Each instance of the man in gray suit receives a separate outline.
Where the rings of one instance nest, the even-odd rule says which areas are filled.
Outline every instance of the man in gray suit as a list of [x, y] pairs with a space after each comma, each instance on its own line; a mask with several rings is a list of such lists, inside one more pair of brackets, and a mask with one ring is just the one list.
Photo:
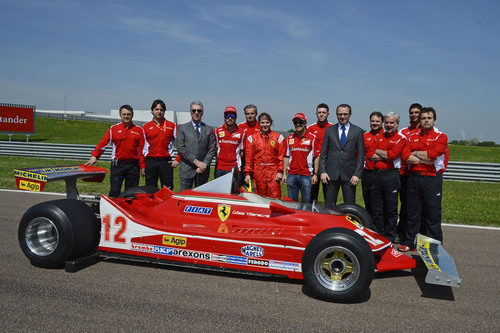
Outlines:
[[185, 124], [179, 125], [177, 133], [177, 150], [181, 157], [179, 169], [180, 186], [180, 190], [190, 189], [194, 187], [197, 187], [207, 182], [210, 174], [210, 164], [216, 153], [214, 129], [201, 121], [203, 114], [203, 104], [198, 101], [193, 101], [190, 105], [190, 109], [192, 120]]
[[355, 203], [356, 190], [356, 186], [361, 178], [365, 159], [363, 130], [359, 127], [349, 122], [352, 113], [351, 108], [348, 104], [342, 104], [337, 107], [336, 111], [338, 123], [326, 129], [321, 150], [319, 166], [320, 179], [326, 188], [325, 206], [332, 207], [336, 205], [338, 193], [341, 186], [345, 203]]

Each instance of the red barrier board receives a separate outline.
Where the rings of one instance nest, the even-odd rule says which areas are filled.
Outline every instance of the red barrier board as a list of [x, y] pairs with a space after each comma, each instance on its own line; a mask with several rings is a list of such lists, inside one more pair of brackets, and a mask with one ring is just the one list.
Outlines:
[[2, 104], [0, 102], [0, 132], [34, 133], [35, 133], [35, 106]]

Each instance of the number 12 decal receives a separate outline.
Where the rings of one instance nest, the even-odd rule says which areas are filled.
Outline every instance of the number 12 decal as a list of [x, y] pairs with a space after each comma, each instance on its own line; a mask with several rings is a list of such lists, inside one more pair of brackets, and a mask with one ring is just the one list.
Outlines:
[[[113, 238], [113, 242], [121, 243], [125, 243], [126, 239], [122, 236], [123, 234], [126, 230], [126, 224], [127, 226], [126, 219], [122, 216], [117, 216], [114, 221], [113, 225], [118, 226], [120, 226], [119, 227], [118, 231], [114, 234]], [[109, 242], [110, 242], [111, 219], [110, 215], [108, 214], [102, 218], [102, 222], [104, 225], [104, 241]]]

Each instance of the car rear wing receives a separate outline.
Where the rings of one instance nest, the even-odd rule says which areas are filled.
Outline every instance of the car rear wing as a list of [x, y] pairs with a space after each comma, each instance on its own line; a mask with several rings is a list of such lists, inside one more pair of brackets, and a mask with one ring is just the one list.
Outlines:
[[433, 284], [455, 287], [460, 287], [462, 280], [459, 276], [453, 259], [443, 247], [440, 241], [434, 239], [417, 233], [416, 243], [418, 252], [425, 264], [428, 270], [425, 280], [426, 283]]
[[103, 168], [94, 166], [87, 166], [82, 164], [78, 165], [61, 166], [21, 169], [13, 169], [17, 187], [22, 190], [41, 192], [47, 182], [63, 180], [66, 182], [66, 190], [67, 198], [72, 199], [80, 199], [76, 184], [77, 179], [80, 178], [88, 182], [101, 182], [105, 177], [107, 170]]

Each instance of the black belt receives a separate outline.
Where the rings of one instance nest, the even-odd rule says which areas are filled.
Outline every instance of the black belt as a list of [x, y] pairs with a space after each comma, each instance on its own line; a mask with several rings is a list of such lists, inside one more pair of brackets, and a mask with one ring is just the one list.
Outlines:
[[364, 169], [365, 172], [376, 173], [380, 174], [389, 173], [395, 173], [395, 172], [399, 173], [399, 169]]
[[117, 159], [114, 161], [116, 161], [121, 164], [137, 164], [138, 162], [138, 160], [134, 159]]
[[442, 175], [442, 172], [435, 172], [437, 173], [429, 172], [411, 172], [410, 175], [417, 176], [428, 176], [433, 177], [437, 176]]
[[171, 157], [146, 157], [146, 159], [153, 160], [171, 160]]

